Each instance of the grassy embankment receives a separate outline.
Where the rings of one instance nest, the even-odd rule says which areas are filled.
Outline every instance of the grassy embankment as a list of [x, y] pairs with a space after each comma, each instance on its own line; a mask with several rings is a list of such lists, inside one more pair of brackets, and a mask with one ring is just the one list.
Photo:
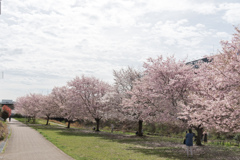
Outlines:
[[[78, 129], [74, 128], [68, 129], [64, 127], [58, 126], [53, 123], [49, 126], [43, 125], [47, 122], [44, 120], [37, 120], [38, 125], [29, 125], [34, 128], [55, 145], [69, 155], [78, 160], [89, 159], [117, 159], [121, 160], [130, 159], [137, 159], [139, 160], [144, 159], [163, 160], [167, 159], [171, 160], [174, 159], [185, 160], [186, 158], [185, 147], [182, 143], [182, 138], [165, 137], [153, 136], [145, 136], [141, 138], [135, 136], [131, 134], [124, 134], [104, 132], [94, 132], [90, 130]], [[228, 147], [212, 145], [207, 145], [200, 147], [194, 145], [194, 159], [204, 160], [217, 159], [217, 158], [224, 159], [236, 159], [236, 157], [240, 157], [240, 148], [234, 147]], [[20, 120], [24, 123], [24, 119], [17, 119]]]
[[7, 136], [8, 135], [8, 131], [7, 126], [5, 122], [0, 121], [0, 141], [4, 140]]

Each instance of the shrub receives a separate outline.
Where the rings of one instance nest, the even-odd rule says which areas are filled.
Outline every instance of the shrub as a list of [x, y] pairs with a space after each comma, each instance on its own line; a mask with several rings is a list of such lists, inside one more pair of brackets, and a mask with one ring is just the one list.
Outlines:
[[7, 111], [3, 111], [1, 116], [4, 120], [5, 122], [6, 120], [9, 116], [9, 113]]
[[234, 137], [234, 139], [238, 144], [239, 146], [240, 140], [240, 133], [238, 134]]
[[13, 118], [24, 118], [24, 116], [18, 113], [16, 114], [14, 114]]

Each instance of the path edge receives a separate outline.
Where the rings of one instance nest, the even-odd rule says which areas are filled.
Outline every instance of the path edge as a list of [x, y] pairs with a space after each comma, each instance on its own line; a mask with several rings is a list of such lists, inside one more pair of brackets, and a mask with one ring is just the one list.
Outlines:
[[3, 153], [4, 153], [8, 140], [11, 136], [11, 130], [9, 124], [7, 124], [8, 128], [8, 132], [7, 136], [4, 141], [3, 140], [0, 144], [0, 154]]

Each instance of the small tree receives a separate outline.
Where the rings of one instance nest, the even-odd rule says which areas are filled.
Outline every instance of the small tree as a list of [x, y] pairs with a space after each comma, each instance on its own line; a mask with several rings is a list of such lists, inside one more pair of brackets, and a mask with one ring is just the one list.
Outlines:
[[76, 99], [70, 90], [67, 86], [63, 86], [61, 87], [57, 87], [53, 88], [51, 95], [51, 105], [52, 103], [55, 107], [59, 108], [57, 112], [55, 112], [55, 114], [57, 113], [58, 117], [63, 117], [68, 123], [67, 128], [70, 128], [71, 123], [76, 120], [82, 115], [80, 111], [81, 111], [81, 108], [75, 104], [78, 102], [78, 99]]
[[54, 117], [59, 115], [59, 106], [55, 103], [54, 98], [55, 97], [51, 94], [48, 95], [44, 96], [43, 95], [41, 102], [41, 109], [40, 113], [42, 117], [46, 117], [47, 119], [46, 125], [50, 124], [49, 123], [50, 118]]
[[2, 113], [2, 115], [1, 115], [4, 120], [5, 122], [8, 117], [9, 117], [9, 113], [8, 112], [4, 110]]
[[94, 77], [88, 77], [82, 76], [81, 78], [77, 77], [73, 80], [68, 83], [68, 84], [71, 88], [72, 94], [72, 96], [78, 99], [80, 99], [79, 104], [79, 106], [82, 106], [86, 116], [82, 118], [90, 119], [91, 117], [96, 121], [97, 125], [96, 131], [99, 131], [100, 120], [104, 118], [106, 118], [107, 112], [109, 112], [109, 107], [107, 102], [105, 98], [105, 95], [111, 91], [111, 86], [103, 81], [99, 80]]
[[8, 112], [9, 118], [11, 115], [11, 107], [10, 109], [7, 105], [3, 105], [2, 110]]

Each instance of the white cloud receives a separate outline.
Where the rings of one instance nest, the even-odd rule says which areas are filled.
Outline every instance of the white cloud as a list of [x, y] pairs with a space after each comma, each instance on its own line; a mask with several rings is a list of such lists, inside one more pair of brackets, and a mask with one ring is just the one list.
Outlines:
[[217, 32], [215, 36], [219, 38], [222, 38], [226, 40], [230, 40], [230, 39], [232, 35], [228, 34], [230, 33], [222, 32]]
[[147, 1], [143, 0], [118, 0], [114, 1], [110, 0], [93, 0], [89, 1], [85, 0], [52, 1], [46, 0], [24, 0], [22, 1], [12, 0], [2, 1], [2, 15], [0, 15], [0, 26], [1, 30], [0, 39], [0, 56], [1, 60], [0, 67], [0, 71], [4, 71], [6, 75], [0, 86], [4, 90], [0, 94], [0, 99], [10, 97], [14, 99], [22, 94], [37, 91], [45, 93], [53, 87], [57, 85], [64, 85], [75, 76], [83, 74], [95, 76], [109, 82], [113, 82], [112, 70], [127, 66], [127, 65], [139, 67], [149, 57], [155, 57], [162, 53], [165, 56], [175, 54], [178, 59], [188, 58], [196, 59], [211, 52], [214, 44], [217, 49], [220, 40], [227, 38], [232, 34], [233, 28], [231, 23], [236, 24], [240, 15], [234, 5], [238, 5], [205, 0], [200, 2], [187, 0], [151, 0]]
[[223, 19], [227, 21], [227, 22], [231, 24], [238, 25], [240, 24], [240, 3], [224, 3], [226, 4], [221, 4], [220, 7], [222, 10], [226, 10], [225, 14], [223, 15]]
[[207, 31], [204, 26], [203, 24], [190, 25], [188, 21], [189, 20], [183, 19], [176, 22], [170, 21], [164, 22], [166, 23], [161, 22], [161, 21], [156, 24], [152, 30], [153, 34], [158, 36], [159, 34], [159, 38], [163, 38], [165, 39], [167, 43], [165, 44], [185, 46], [190, 46], [194, 47], [200, 44], [203, 39], [211, 35], [211, 32]]

